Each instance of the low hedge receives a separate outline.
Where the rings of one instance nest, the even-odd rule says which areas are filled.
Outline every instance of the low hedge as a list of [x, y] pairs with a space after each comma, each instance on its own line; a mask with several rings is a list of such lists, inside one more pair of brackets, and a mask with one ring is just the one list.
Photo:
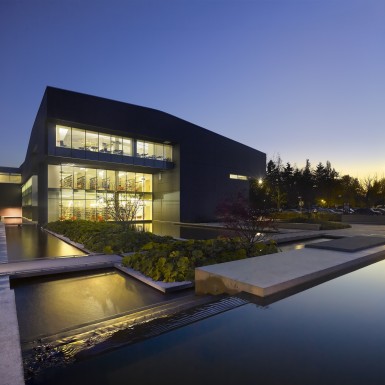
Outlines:
[[293, 223], [305, 223], [316, 224], [320, 224], [320, 230], [329, 230], [340, 229], [348, 228], [352, 227], [348, 224], [337, 221], [323, 220], [322, 220], [315, 218], [307, 218], [302, 216], [298, 216], [284, 222]]
[[[300, 213], [283, 211], [284, 212], [275, 213], [275, 218], [285, 221], [292, 222], [302, 223], [306, 222], [311, 223], [317, 223], [329, 221], [337, 222], [341, 222], [341, 214], [335, 214], [326, 212], [322, 212], [313, 213], [305, 212], [301, 214]], [[312, 220], [317, 222], [307, 222]]]
[[321, 225], [320, 230], [333, 230], [349, 228], [351, 227], [351, 225], [346, 223], [329, 221], [323, 222], [324, 221], [320, 222]]
[[[122, 262], [124, 266], [132, 268], [157, 281], [172, 282], [190, 280], [194, 280], [194, 269], [197, 267], [247, 258], [246, 250], [241, 240], [237, 238], [217, 238], [219, 239], [204, 240], [172, 241], [165, 243], [161, 243], [151, 242], [142, 247], [141, 251], [124, 257]], [[274, 241], [269, 243], [258, 243], [253, 246], [250, 257], [274, 253], [278, 251], [277, 245]]]

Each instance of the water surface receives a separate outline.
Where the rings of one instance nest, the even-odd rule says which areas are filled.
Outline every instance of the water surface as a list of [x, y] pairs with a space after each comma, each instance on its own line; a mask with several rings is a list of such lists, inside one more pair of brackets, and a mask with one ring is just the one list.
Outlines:
[[46, 232], [36, 225], [26, 225], [20, 226], [8, 225], [5, 226], [6, 234], [8, 258], [10, 262], [21, 260], [31, 260], [39, 258], [61, 257], [68, 256], [78, 256], [85, 255], [85, 253], [73, 246]]
[[42, 277], [38, 278], [18, 279], [12, 280], [12, 287], [15, 292], [15, 296], [21, 341], [25, 342], [35, 340], [40, 337], [55, 334], [66, 329], [74, 328], [85, 323], [90, 323], [129, 311], [189, 294], [189, 291], [166, 295], [116, 270], [105, 270], [100, 272], [76, 273]]
[[250, 303], [246, 305], [141, 342], [135, 343], [108, 353], [82, 360], [66, 368], [58, 368], [46, 371], [34, 384], [77, 384], [91, 383], [96, 385], [137, 383], [143, 384], [178, 383], [186, 385], [205, 384], [279, 385], [283, 384], [302, 385], [364, 385], [379, 385], [385, 383], [385, 261], [381, 261], [266, 306]]
[[278, 247], [282, 252], [292, 250], [299, 250], [305, 248], [306, 243], [307, 244], [320, 243], [318, 242], [330, 241], [331, 238], [319, 237], [320, 238], [308, 239], [302, 241], [300, 240], [289, 242], [278, 245]]

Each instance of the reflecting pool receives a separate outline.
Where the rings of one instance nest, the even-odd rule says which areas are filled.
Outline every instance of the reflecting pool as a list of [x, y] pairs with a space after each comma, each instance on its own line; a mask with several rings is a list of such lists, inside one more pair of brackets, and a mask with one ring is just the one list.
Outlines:
[[300, 240], [284, 243], [278, 246], [279, 248], [282, 252], [290, 250], [299, 250], [304, 248], [306, 244], [318, 243], [321, 242], [328, 241], [332, 238], [318, 237], [320, 238], [307, 239], [302, 241]]
[[44, 231], [40, 227], [33, 225], [25, 225], [21, 226], [7, 225], [5, 227], [6, 233], [8, 260], [11, 262], [21, 260], [32, 260], [38, 258], [42, 258], [85, 255], [85, 253], [73, 246]]
[[188, 294], [192, 291], [185, 291], [175, 294], [165, 295], [150, 287], [116, 270], [104, 270], [60, 275], [11, 280], [11, 285], [15, 292], [15, 296], [21, 341], [26, 342], [58, 333], [66, 329], [71, 329], [83, 324], [90, 323], [123, 313], [133, 309], [136, 309]]
[[129, 383], [144, 384], [174, 383], [187, 385], [194, 384], [264, 384], [322, 385], [339, 384], [383, 384], [385, 380], [385, 261], [382, 261], [264, 306], [256, 301], [170, 332], [99, 355], [84, 357], [68, 367], [49, 369], [36, 378], [34, 384], [108, 384], [121, 385]]

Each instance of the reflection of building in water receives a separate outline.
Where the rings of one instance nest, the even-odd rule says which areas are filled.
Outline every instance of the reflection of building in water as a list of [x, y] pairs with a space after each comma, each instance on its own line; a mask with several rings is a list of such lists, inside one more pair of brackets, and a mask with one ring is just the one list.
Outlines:
[[19, 168], [5, 167], [0, 167], [0, 219], [4, 222], [10, 224], [16, 224], [21, 223], [22, 210], [21, 209], [21, 174]]
[[19, 178], [15, 185], [18, 190], [11, 193], [23, 208], [23, 216], [42, 223], [59, 219], [71, 219], [107, 220], [112, 219], [107, 211], [108, 202], [116, 203], [123, 207], [138, 205], [135, 219], [144, 224], [151, 224], [151, 220], [193, 222], [214, 220], [217, 206], [225, 198], [240, 192], [248, 193], [248, 178], [264, 176], [266, 155], [261, 152], [163, 112], [152, 109], [59, 89], [47, 87], [33, 127], [25, 161], [19, 169], [12, 169]]

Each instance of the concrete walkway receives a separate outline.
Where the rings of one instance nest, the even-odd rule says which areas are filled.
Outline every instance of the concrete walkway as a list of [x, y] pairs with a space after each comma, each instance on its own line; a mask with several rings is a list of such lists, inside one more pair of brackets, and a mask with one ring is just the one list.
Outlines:
[[[283, 235], [277, 234], [275, 239], [286, 240], [301, 239], [301, 235], [308, 237], [331, 235], [348, 237], [337, 242], [333, 241], [326, 241], [333, 247], [319, 247], [322, 243], [313, 244], [311, 248], [289, 251], [198, 268], [195, 271], [195, 286], [197, 294], [219, 294], [223, 293], [234, 294], [242, 291], [263, 297], [279, 293], [336, 273], [342, 273], [349, 269], [371, 263], [385, 257], [385, 226], [353, 225], [351, 229], [324, 232], [314, 231], [292, 231]], [[351, 244], [357, 244], [357, 237], [361, 237], [358, 243], [363, 243], [363, 249], [357, 248], [350, 248]], [[341, 242], [346, 244], [341, 248]], [[384, 239], [383, 246], [380, 239]]]
[[121, 262], [122, 257], [118, 255], [87, 255], [89, 256], [62, 258], [42, 259], [27, 261], [22, 261], [7, 263], [0, 263], [0, 276], [5, 275], [16, 277], [27, 277], [41, 275], [61, 273], [94, 269], [101, 268], [113, 267], [115, 263]]
[[[23, 365], [20, 344], [20, 340], [17, 316], [14, 291], [10, 289], [9, 280], [9, 276], [4, 276], [0, 278], [0, 348], [0, 383], [3, 385], [24, 385]], [[4, 223], [0, 223], [0, 261], [8, 261]]]

